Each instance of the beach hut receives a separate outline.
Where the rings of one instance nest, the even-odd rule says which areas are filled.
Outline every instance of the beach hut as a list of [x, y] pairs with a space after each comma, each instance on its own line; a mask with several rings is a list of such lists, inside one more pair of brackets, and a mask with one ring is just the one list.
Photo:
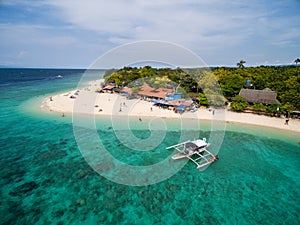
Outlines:
[[183, 104], [179, 105], [175, 110], [175, 113], [180, 113], [180, 114], [184, 112], [185, 111], [187, 107], [184, 105]]
[[241, 89], [239, 95], [244, 97], [246, 102], [254, 104], [256, 103], [260, 103], [268, 105], [276, 103], [278, 104], [279, 103], [277, 99], [276, 100], [277, 94], [276, 92], [271, 90], [268, 88], [261, 90], [245, 89]]
[[127, 97], [127, 98], [131, 98], [133, 93], [132, 89], [128, 87], [125, 87], [120, 90], [121, 95]]
[[115, 88], [115, 85], [108, 85], [103, 88], [101, 89], [106, 92], [113, 93]]
[[167, 97], [166, 95], [165, 100], [172, 101], [177, 100], [182, 98], [182, 94], [178, 93], [174, 94], [176, 93], [167, 93]]
[[162, 99], [158, 100], [154, 99], [152, 100], [155, 104], [153, 105], [159, 106], [159, 107], [168, 109], [171, 105], [170, 106], [169, 102]]
[[169, 93], [173, 90], [172, 89], [162, 88], [157, 88], [157, 89], [152, 87], [148, 85], [143, 85], [141, 88], [141, 90], [137, 92], [137, 95], [142, 99], [150, 101], [154, 101], [152, 100], [155, 99], [161, 100], [165, 99], [168, 94]]

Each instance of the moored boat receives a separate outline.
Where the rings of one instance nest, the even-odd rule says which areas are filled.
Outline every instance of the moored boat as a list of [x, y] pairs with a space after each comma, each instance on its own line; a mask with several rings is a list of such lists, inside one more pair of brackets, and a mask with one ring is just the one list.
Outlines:
[[210, 164], [215, 161], [219, 159], [217, 155], [213, 155], [210, 151], [207, 150], [207, 148], [210, 144], [206, 142], [206, 138], [202, 138], [204, 139], [197, 139], [193, 141], [188, 141], [184, 142], [171, 146], [167, 147], [167, 149], [174, 149], [180, 152], [172, 156], [172, 159], [176, 160], [180, 159], [187, 158], [192, 161], [196, 164], [198, 169]]

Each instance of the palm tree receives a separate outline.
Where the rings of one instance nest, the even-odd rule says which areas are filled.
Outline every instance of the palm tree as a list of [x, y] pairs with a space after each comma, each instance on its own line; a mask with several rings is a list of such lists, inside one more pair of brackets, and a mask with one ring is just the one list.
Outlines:
[[241, 60], [236, 64], [238, 67], [239, 68], [244, 68], [245, 66], [243, 65], [247, 62], [243, 60]]
[[294, 61], [297, 67], [298, 63], [300, 63], [300, 59], [298, 58]]

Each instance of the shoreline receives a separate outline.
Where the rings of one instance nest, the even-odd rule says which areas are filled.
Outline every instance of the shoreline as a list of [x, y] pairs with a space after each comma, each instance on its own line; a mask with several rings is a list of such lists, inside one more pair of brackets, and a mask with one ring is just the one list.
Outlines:
[[[125, 116], [141, 118], [152, 118], [179, 119], [191, 119], [213, 121], [224, 121], [224, 123], [238, 123], [284, 130], [300, 133], [300, 120], [294, 119], [290, 119], [288, 125], [285, 125], [285, 118], [281, 118], [271, 117], [249, 113], [242, 113], [230, 111], [226, 109], [222, 110], [216, 109], [212, 111], [208, 109], [199, 109], [195, 112], [186, 112], [182, 114], [178, 114], [170, 110], [164, 109], [154, 106], [152, 102], [136, 99], [129, 100], [119, 94], [101, 93], [95, 93], [100, 84], [101, 80], [97, 80], [89, 83], [88, 87], [78, 90], [74, 90], [65, 92], [44, 98], [40, 106], [41, 110], [48, 113], [57, 113], [70, 116], [74, 113], [93, 115], [96, 117], [100, 116]], [[73, 96], [76, 98], [69, 98]]]

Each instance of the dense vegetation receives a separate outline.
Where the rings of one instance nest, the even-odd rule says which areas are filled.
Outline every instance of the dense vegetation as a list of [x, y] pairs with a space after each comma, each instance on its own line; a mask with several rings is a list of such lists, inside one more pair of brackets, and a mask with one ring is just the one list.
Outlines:
[[[175, 69], [165, 68], [152, 68], [148, 66], [141, 68], [137, 68], [125, 67], [119, 70], [109, 70], [105, 75], [106, 82], [115, 82], [117, 86], [134, 86], [143, 83], [147, 79], [155, 86], [167, 86], [173, 83], [171, 87], [176, 88], [178, 85], [186, 91], [190, 96], [198, 101], [202, 104], [211, 104], [213, 99], [214, 104], [221, 105], [225, 102], [220, 98], [220, 94], [215, 85], [219, 85], [225, 98], [233, 102], [236, 100], [240, 108], [246, 105], [240, 98], [235, 98], [239, 93], [240, 89], [244, 87], [247, 80], [251, 80], [252, 88], [257, 89], [271, 88], [270, 89], [277, 92], [277, 98], [281, 104], [280, 108], [286, 110], [300, 110], [300, 70], [299, 66], [271, 66], [249, 67], [243, 67], [244, 60], [238, 68], [232, 68], [224, 67], [208, 69], [183, 69], [179, 68]], [[263, 111], [264, 107], [260, 105], [255, 105], [254, 109]], [[212, 72], [215, 76], [208, 76]]]

